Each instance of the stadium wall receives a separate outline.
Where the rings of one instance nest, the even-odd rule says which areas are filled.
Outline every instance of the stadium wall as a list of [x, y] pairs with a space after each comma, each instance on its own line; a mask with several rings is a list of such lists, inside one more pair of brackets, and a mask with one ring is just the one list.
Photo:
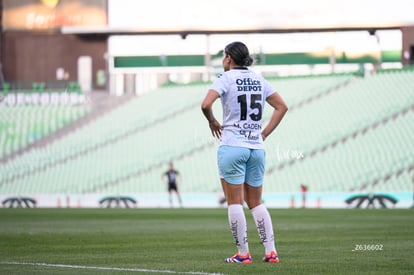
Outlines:
[[[82, 195], [80, 194], [44, 194], [25, 196], [19, 196], [4, 194], [0, 194], [1, 207], [6, 208], [11, 207], [7, 200], [14, 198], [18, 199], [27, 198], [33, 199], [36, 203], [29, 206], [31, 207], [46, 208], [116, 208], [158, 208], [181, 207], [174, 196], [173, 199], [173, 206], [169, 205], [168, 192], [163, 193], [146, 193], [121, 195], [95, 194]], [[360, 208], [409, 208], [413, 206], [413, 194], [408, 192], [400, 192], [388, 193], [384, 195], [396, 201], [383, 200], [384, 206], [379, 200], [374, 198], [374, 194], [361, 193], [347, 192], [322, 192], [318, 193], [308, 192], [305, 205], [303, 205], [302, 194], [298, 193], [282, 193], [265, 193], [263, 196], [263, 202], [270, 208], [355, 208], [360, 201], [361, 203]], [[191, 208], [209, 208], [226, 207], [225, 203], [222, 199], [222, 194], [218, 193], [181, 193], [183, 203], [182, 207]], [[27, 207], [23, 202], [20, 206], [16, 204], [12, 207]], [[381, 196], [384, 194], [375, 194], [377, 196]], [[362, 202], [358, 197], [363, 197]], [[349, 204], [346, 200], [352, 200]], [[369, 204], [371, 198], [372, 204]]]
[[403, 34], [402, 49], [403, 52], [402, 57], [402, 64], [405, 65], [414, 65], [414, 26], [408, 26], [406, 27], [402, 27], [401, 30]]
[[[173, 55], [169, 56], [122, 56], [114, 57], [114, 68], [131, 68], [154, 67], [177, 67], [206, 66], [204, 55]], [[327, 64], [331, 63], [329, 53], [275, 53], [271, 54], [256, 55], [258, 65], [296, 65], [300, 64], [304, 65]], [[380, 62], [378, 56], [369, 54], [356, 56], [347, 55], [345, 52], [337, 54], [336, 59], [336, 63], [343, 64], [368, 63], [376, 63]], [[397, 50], [395, 51], [381, 51], [381, 60], [384, 62], [400, 62], [401, 52]]]
[[106, 72], [107, 66], [105, 55], [107, 48], [107, 40], [94, 37], [84, 38], [74, 35], [62, 35], [58, 33], [36, 32], [3, 32], [2, 54], [2, 58], [4, 77], [6, 82], [14, 82], [21, 86], [30, 86], [32, 82], [52, 82], [57, 80], [57, 68], [64, 68], [64, 80], [69, 81], [78, 81], [78, 58], [82, 56], [90, 56], [92, 60], [92, 89], [106, 89], [105, 83], [99, 82], [99, 72]]

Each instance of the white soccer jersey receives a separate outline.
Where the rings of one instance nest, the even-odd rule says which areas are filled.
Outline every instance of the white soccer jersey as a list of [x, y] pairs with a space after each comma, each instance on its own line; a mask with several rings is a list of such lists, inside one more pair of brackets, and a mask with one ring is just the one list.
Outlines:
[[262, 129], [262, 119], [266, 98], [275, 92], [269, 83], [260, 75], [253, 72], [246, 68], [235, 68], [219, 75], [212, 85], [211, 88], [220, 94], [223, 111], [223, 130], [222, 134], [221, 145], [237, 146], [255, 149], [264, 149], [261, 133]]

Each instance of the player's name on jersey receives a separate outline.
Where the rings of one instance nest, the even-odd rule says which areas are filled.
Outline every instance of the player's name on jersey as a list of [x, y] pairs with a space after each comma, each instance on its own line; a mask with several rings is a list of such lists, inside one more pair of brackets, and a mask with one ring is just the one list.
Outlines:
[[235, 127], [247, 130], [260, 130], [262, 129], [262, 125], [258, 123], [242, 123], [244, 124], [239, 125], [241, 124], [234, 124]]
[[262, 91], [262, 86], [259, 80], [255, 80], [251, 78], [245, 78], [241, 79], [237, 79], [236, 81], [237, 89], [239, 91]]
[[243, 136], [249, 140], [259, 140], [259, 138], [260, 134], [256, 134], [258, 133], [254, 131], [257, 130], [261, 130], [262, 127], [261, 124], [255, 123], [245, 123], [241, 124], [234, 124], [233, 126], [239, 129], [239, 134]]

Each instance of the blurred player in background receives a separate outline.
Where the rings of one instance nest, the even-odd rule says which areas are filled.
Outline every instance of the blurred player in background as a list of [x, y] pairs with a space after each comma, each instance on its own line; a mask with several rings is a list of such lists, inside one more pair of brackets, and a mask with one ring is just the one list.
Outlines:
[[178, 190], [177, 184], [180, 180], [180, 176], [178, 171], [174, 169], [174, 166], [172, 162], [169, 163], [169, 169], [160, 177], [164, 180], [167, 179], [169, 197], [169, 201], [171, 208], [173, 205], [172, 194], [173, 190], [176, 194], [180, 205], [182, 208], [182, 202], [180, 194]]
[[[262, 188], [265, 166], [265, 154], [263, 141], [268, 137], [281, 121], [287, 111], [287, 106], [279, 95], [262, 76], [250, 71], [247, 67], [251, 65], [253, 61], [245, 44], [238, 42], [233, 42], [225, 47], [222, 63], [225, 72], [219, 75], [212, 85], [201, 105], [202, 111], [208, 122], [213, 136], [221, 139], [218, 151], [218, 165], [222, 186], [227, 200], [229, 225], [238, 251], [234, 256], [224, 260], [229, 263], [251, 263], [252, 259], [249, 252], [246, 220], [243, 205], [245, 201], [253, 216], [260, 238], [265, 250], [264, 262], [279, 262], [274, 240], [274, 235], [271, 217], [267, 209], [262, 202]], [[220, 96], [223, 110], [223, 122], [222, 126], [216, 119], [212, 110], [213, 104]], [[262, 128], [262, 116], [265, 102], [269, 103], [274, 109], [271, 118], [266, 127]]]
[[300, 185], [302, 197], [302, 208], [306, 208], [306, 195], [307, 197], [308, 187], [306, 185], [302, 184]]

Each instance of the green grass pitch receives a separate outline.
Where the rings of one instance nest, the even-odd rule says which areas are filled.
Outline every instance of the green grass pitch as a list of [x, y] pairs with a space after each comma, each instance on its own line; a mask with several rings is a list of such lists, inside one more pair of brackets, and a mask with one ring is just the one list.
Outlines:
[[250, 213], [246, 209], [250, 250], [254, 261], [250, 265], [226, 264], [223, 259], [235, 253], [235, 248], [227, 222], [227, 209], [221, 209], [4, 209], [0, 210], [0, 274], [185, 274], [204, 275], [213, 274], [412, 274], [414, 270], [414, 209], [270, 209], [276, 232], [276, 242], [281, 261], [279, 264], [262, 263], [263, 249], [261, 245]]

